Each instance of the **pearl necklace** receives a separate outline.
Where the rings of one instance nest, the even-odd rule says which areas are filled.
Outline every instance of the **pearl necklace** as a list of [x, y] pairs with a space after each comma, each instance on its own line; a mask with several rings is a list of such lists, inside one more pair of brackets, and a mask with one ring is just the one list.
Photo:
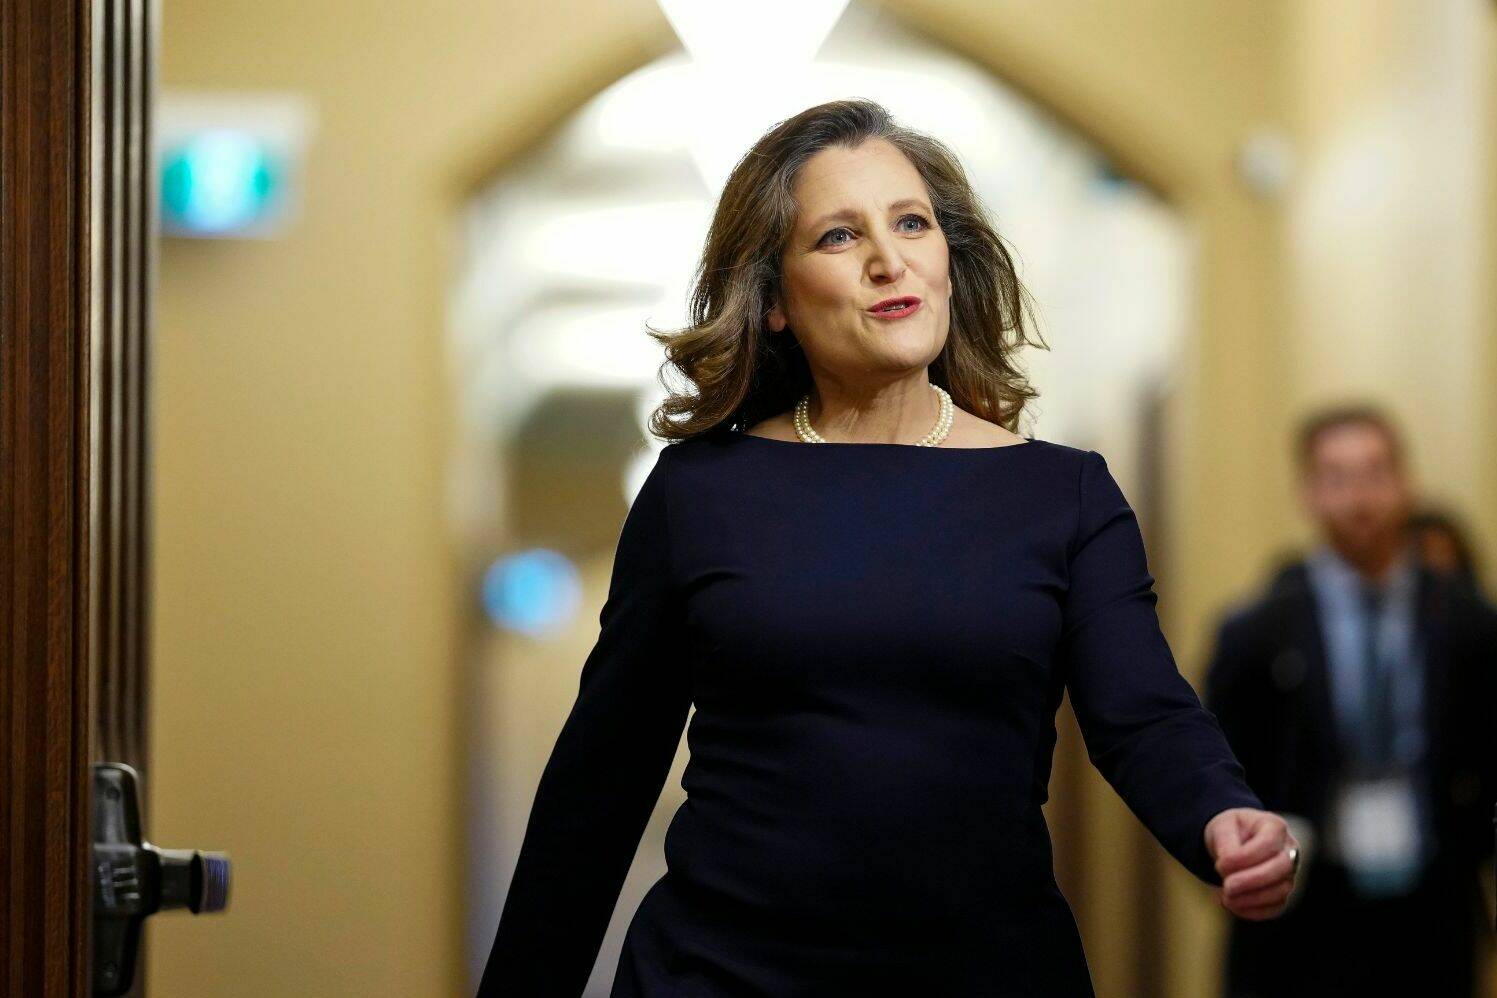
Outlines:
[[[947, 436], [953, 424], [954, 407], [949, 393], [940, 386], [934, 384], [930, 385], [939, 396], [939, 414], [933, 429], [914, 445], [937, 447]], [[794, 423], [797, 434], [802, 441], [808, 443], [825, 443], [829, 442], [811, 427], [809, 416], [810, 393], [806, 393], [797, 403], [794, 412]]]

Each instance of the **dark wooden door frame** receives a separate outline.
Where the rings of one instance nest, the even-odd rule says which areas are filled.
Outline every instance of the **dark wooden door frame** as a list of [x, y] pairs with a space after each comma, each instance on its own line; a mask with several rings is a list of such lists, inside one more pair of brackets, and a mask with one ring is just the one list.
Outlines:
[[6, 0], [0, 7], [0, 574], [0, 757], [6, 761], [0, 800], [0, 993], [40, 998], [90, 995], [90, 762], [104, 757], [146, 770], [148, 535], [148, 339], [155, 236], [150, 132], [159, 18], [157, 0]]

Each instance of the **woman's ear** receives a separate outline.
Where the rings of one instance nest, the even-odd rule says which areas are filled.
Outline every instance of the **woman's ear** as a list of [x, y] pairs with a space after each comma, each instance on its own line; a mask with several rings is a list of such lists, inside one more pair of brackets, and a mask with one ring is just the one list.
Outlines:
[[787, 324], [785, 316], [777, 301], [771, 308], [766, 317], [767, 324], [772, 332], [777, 333], [783, 332]]

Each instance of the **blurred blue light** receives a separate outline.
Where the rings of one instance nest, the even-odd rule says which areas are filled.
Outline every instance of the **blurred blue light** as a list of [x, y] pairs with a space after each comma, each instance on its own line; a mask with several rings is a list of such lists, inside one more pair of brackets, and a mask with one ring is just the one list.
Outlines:
[[161, 200], [164, 229], [195, 234], [230, 234], [265, 220], [278, 206], [283, 189], [284, 168], [278, 157], [252, 134], [228, 129], [214, 129], [200, 132], [163, 155]]
[[580, 584], [577, 570], [571, 560], [554, 550], [538, 548], [513, 554], [497, 559], [484, 573], [481, 598], [486, 612], [496, 626], [538, 636], [559, 629], [573, 616], [580, 600]]

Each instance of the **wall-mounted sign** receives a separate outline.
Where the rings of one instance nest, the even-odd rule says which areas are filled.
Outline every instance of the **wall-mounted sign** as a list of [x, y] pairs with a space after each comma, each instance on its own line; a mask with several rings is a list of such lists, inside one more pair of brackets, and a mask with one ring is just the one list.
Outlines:
[[290, 94], [213, 94], [166, 92], [159, 103], [156, 157], [160, 179], [159, 198], [161, 230], [164, 235], [209, 238], [271, 238], [285, 230], [300, 212], [306, 150], [314, 119], [307, 100]]

